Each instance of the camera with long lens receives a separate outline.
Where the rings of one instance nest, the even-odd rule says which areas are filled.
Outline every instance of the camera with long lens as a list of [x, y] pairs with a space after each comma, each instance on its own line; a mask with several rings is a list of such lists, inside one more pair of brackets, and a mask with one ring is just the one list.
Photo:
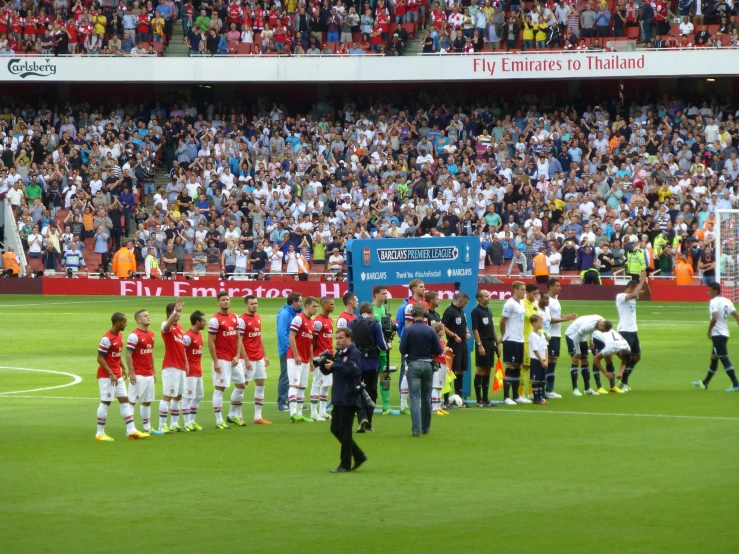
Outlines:
[[330, 370], [326, 369], [326, 361], [329, 360], [333, 361], [334, 357], [330, 350], [325, 350], [313, 358], [313, 363], [314, 367], [319, 369], [324, 375], [330, 374]]
[[366, 412], [370, 413], [375, 410], [376, 405], [367, 392], [363, 382], [355, 387], [355, 394], [359, 395], [364, 409]]

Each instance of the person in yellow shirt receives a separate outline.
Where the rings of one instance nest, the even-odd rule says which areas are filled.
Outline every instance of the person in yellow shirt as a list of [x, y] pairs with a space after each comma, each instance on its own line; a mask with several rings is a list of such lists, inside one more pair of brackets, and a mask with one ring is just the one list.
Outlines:
[[93, 22], [95, 33], [99, 35], [101, 34], [105, 35], [107, 23], [107, 18], [101, 13], [95, 13], [93, 16]]
[[161, 14], [157, 13], [151, 23], [153, 38], [153, 42], [164, 42], [165, 21]]
[[542, 49], [546, 48], [547, 42], [547, 30], [548, 26], [546, 22], [542, 21], [534, 25], [535, 32], [536, 48], [538, 49]]
[[526, 295], [523, 300], [524, 314], [524, 345], [523, 362], [521, 372], [521, 378], [519, 390], [519, 396], [525, 397], [529, 394], [530, 384], [530, 366], [529, 337], [533, 329], [530, 319], [532, 315], [540, 315], [538, 303], [539, 302], [540, 292], [537, 285], [530, 283], [525, 286]]
[[526, 15], [524, 20], [522, 24], [523, 34], [522, 32], [523, 46], [523, 51], [534, 49], [535, 44], [534, 37], [534, 33], [535, 27], [533, 23], [530, 15]]

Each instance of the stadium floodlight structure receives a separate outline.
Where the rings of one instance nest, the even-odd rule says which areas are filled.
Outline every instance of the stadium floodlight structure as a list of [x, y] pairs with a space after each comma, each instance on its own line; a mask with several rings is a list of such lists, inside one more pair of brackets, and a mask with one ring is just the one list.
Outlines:
[[718, 209], [717, 214], [717, 221], [715, 259], [718, 267], [715, 273], [717, 281], [722, 285], [722, 295], [733, 301], [739, 300], [737, 285], [737, 270], [739, 259], [739, 209]]

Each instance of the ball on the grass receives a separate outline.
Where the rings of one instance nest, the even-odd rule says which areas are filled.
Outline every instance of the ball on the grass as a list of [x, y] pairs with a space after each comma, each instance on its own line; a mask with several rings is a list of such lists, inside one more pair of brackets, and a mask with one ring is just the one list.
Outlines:
[[461, 407], [465, 404], [463, 400], [460, 396], [455, 394], [451, 396], [449, 400], [450, 404], [457, 407]]

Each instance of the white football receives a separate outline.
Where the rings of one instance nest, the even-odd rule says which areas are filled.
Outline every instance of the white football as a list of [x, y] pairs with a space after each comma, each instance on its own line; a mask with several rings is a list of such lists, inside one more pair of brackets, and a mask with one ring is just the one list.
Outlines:
[[461, 407], [465, 404], [463, 400], [460, 396], [455, 394], [451, 396], [449, 400], [450, 404], [457, 407]]

